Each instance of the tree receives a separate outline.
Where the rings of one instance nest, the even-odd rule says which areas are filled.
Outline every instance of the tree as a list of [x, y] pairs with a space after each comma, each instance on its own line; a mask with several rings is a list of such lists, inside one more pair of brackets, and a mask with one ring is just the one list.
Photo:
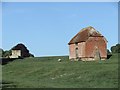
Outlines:
[[30, 53], [29, 52], [30, 56], [30, 57], [34, 57], [34, 55]]
[[119, 54], [120, 52], [120, 44], [116, 44], [116, 49]]
[[114, 53], [120, 53], [120, 44], [116, 44], [116, 45], [111, 47], [111, 52]]
[[110, 53], [109, 49], [107, 49], [107, 55], [111, 55], [111, 51]]
[[1, 47], [0, 50], [0, 57], [3, 57], [4, 51]]
[[116, 52], [116, 46], [112, 46], [111, 48], [111, 52], [114, 53]]
[[109, 59], [112, 55], [110, 51], [109, 50], [108, 48], [107, 51], [107, 59]]
[[2, 56], [4, 57], [8, 57], [12, 54], [11, 50], [8, 50], [4, 51], [4, 52]]

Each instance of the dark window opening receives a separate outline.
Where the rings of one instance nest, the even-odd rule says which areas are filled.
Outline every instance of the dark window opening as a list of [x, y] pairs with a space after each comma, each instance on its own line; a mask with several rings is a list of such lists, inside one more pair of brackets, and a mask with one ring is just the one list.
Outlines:
[[75, 51], [76, 54], [76, 58], [78, 58], [78, 48], [76, 48]]
[[78, 46], [78, 43], [76, 41], [75, 45]]

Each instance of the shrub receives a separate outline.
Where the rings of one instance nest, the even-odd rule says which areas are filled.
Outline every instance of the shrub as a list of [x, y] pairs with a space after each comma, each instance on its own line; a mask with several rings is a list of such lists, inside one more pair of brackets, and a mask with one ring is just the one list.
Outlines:
[[114, 53], [120, 53], [120, 44], [116, 44], [116, 45], [111, 47], [111, 52]]

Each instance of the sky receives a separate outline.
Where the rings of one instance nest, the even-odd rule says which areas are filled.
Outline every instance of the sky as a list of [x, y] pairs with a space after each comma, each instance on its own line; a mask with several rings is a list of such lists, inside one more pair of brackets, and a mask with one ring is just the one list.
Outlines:
[[8, 50], [19, 43], [23, 43], [28, 49], [30, 52], [36, 56], [52, 56], [69, 55], [69, 50], [68, 43], [71, 39], [74, 36], [83, 28], [90, 26], [92, 26], [104, 36], [107, 40], [108, 42], [107, 47], [109, 50], [111, 46], [116, 45], [117, 42], [118, 44], [118, 3], [116, 2], [65, 2], [3, 2], [2, 5], [2, 47], [4, 50]]

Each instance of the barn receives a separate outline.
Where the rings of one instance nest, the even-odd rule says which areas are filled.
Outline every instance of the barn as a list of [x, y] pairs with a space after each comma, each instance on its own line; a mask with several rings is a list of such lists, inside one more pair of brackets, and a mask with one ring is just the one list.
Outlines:
[[106, 60], [107, 56], [107, 41], [105, 37], [99, 32], [94, 28], [90, 26], [85, 28], [84, 28], [73, 37], [68, 44], [69, 46], [69, 59], [72, 60], [79, 61], [77, 60], [87, 61], [102, 60]]
[[23, 58], [31, 56], [30, 55], [29, 51], [25, 45], [21, 43], [19, 44], [18, 44], [11, 49], [12, 53], [13, 54], [9, 57], [12, 58]]

